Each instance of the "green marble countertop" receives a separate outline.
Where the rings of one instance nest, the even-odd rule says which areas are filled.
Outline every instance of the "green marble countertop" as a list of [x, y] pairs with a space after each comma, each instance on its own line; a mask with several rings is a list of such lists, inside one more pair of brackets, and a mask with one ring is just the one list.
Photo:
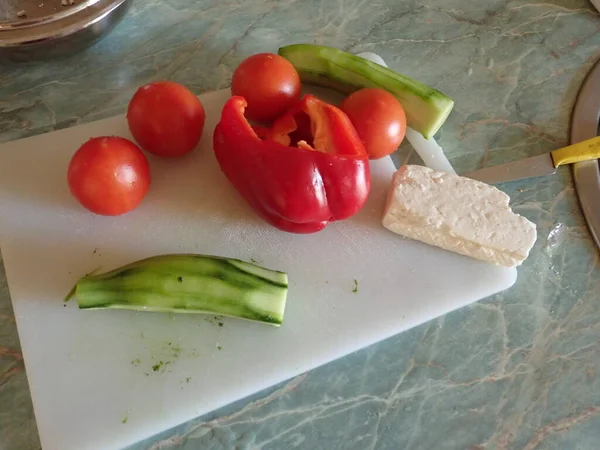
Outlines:
[[[138, 449], [465, 449], [596, 449], [600, 438], [600, 260], [580, 212], [569, 168], [562, 168], [556, 176], [500, 186], [511, 196], [515, 210], [537, 223], [540, 235], [530, 258], [520, 267], [517, 284], [508, 290], [310, 372], [134, 446]], [[234, 66], [251, 53], [276, 50], [281, 44], [310, 41], [339, 47], [353, 52], [376, 51], [393, 68], [439, 88], [457, 101], [455, 110], [437, 137], [458, 172], [549, 151], [567, 143], [569, 122], [574, 100], [585, 74], [600, 57], [600, 17], [587, 0], [444, 0], [246, 1], [138, 0], [117, 30], [86, 52], [62, 61], [0, 66], [0, 141], [6, 141], [123, 113], [134, 89], [151, 80], [169, 79], [186, 84], [197, 93], [228, 87]], [[0, 272], [0, 449], [32, 450], [40, 447], [19, 341], [3, 268]], [[406, 144], [399, 151], [403, 161], [421, 162]]]

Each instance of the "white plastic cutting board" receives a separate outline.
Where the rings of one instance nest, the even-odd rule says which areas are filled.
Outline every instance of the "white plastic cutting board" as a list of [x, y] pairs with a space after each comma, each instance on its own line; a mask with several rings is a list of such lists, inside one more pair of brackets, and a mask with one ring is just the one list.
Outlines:
[[[500, 268], [399, 237], [379, 225], [385, 196], [395, 168], [389, 158], [372, 163], [372, 191], [368, 203], [354, 219], [329, 225], [324, 231], [310, 236], [282, 233], [259, 220], [234, 191], [219, 170], [212, 152], [212, 133], [229, 90], [200, 95], [208, 116], [202, 144], [193, 154], [178, 160], [151, 159], [153, 182], [148, 196], [137, 210], [118, 218], [94, 216], [81, 208], [70, 195], [66, 182], [66, 167], [73, 152], [89, 137], [112, 134], [130, 137], [124, 117], [116, 117], [0, 145], [0, 242], [40, 434], [44, 450], [117, 449], [132, 443], [477, 300], [510, 287], [516, 280], [516, 270]], [[289, 273], [290, 287], [283, 327], [278, 328], [236, 319], [216, 319], [212, 316], [78, 310], [73, 300], [64, 307], [62, 299], [79, 277], [97, 268], [108, 269], [154, 254], [192, 252], [237, 257]]]

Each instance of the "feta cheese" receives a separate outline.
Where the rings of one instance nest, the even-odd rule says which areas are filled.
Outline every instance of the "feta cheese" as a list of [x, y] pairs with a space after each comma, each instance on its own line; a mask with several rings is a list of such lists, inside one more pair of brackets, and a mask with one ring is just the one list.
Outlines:
[[524, 217], [513, 212], [509, 205], [509, 196], [493, 186], [458, 175], [435, 171], [427, 167], [414, 165], [404, 165], [394, 174], [386, 205], [382, 222], [385, 227], [394, 233], [454, 252], [481, 260], [508, 267], [518, 266], [526, 259], [537, 238], [536, 225]]

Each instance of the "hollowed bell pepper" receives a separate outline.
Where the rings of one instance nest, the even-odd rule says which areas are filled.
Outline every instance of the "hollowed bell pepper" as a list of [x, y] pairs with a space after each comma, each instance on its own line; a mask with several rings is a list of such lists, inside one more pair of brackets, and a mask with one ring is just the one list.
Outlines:
[[370, 176], [368, 156], [364, 146], [347, 116], [339, 109], [308, 94], [287, 113], [276, 120], [270, 129], [261, 128], [254, 130], [243, 114], [247, 104], [243, 97], [233, 96], [224, 105], [220, 121], [215, 128], [213, 141], [216, 158], [222, 170], [231, 183], [256, 213], [273, 226], [284, 231], [296, 233], [312, 233], [322, 230], [329, 222], [346, 219], [357, 213], [365, 203], [370, 190]]

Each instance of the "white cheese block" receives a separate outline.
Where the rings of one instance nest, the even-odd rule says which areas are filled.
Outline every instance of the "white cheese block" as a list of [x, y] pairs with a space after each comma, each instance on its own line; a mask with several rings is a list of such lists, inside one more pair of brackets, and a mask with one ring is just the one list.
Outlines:
[[508, 267], [518, 266], [526, 259], [537, 238], [536, 225], [524, 217], [513, 212], [509, 205], [510, 197], [498, 189], [482, 182], [416, 165], [404, 165], [394, 174], [382, 222], [384, 226], [394, 233], [470, 257]]

